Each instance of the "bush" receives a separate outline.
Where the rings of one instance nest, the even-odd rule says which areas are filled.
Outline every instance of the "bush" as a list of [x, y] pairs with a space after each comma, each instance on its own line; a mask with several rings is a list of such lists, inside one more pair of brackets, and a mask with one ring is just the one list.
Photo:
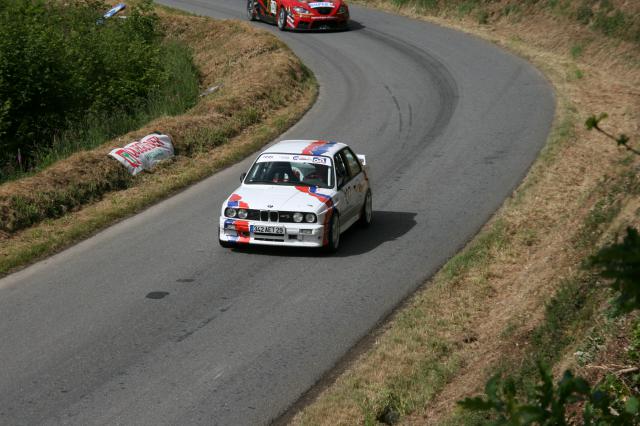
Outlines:
[[580, 6], [579, 6], [576, 12], [576, 18], [580, 23], [584, 25], [588, 25], [591, 21], [593, 19], [594, 15], [591, 5], [587, 3], [584, 3]]
[[613, 303], [617, 313], [627, 313], [640, 308], [640, 235], [637, 230], [629, 227], [622, 242], [613, 244], [602, 248], [597, 254], [590, 258], [589, 264], [599, 271], [600, 275], [604, 278], [612, 280], [612, 288], [619, 294]]
[[549, 367], [539, 364], [539, 384], [522, 396], [518, 395], [515, 383], [512, 379], [505, 379], [495, 376], [488, 381], [485, 388], [486, 399], [482, 397], [468, 398], [457, 403], [470, 411], [489, 412], [493, 420], [485, 423], [496, 425], [552, 425], [556, 426], [574, 424], [570, 419], [571, 406], [577, 404], [583, 405], [582, 425], [627, 425], [636, 424], [640, 420], [638, 399], [630, 396], [619, 411], [610, 409], [619, 403], [618, 397], [598, 388], [594, 389], [582, 378], [574, 376], [570, 371], [566, 371], [560, 381], [555, 386]]
[[604, 12], [598, 13], [595, 17], [594, 26], [608, 36], [616, 36], [625, 38], [625, 33], [630, 27], [631, 23], [627, 19], [626, 15], [621, 11], [617, 10], [612, 14], [602, 13]]
[[0, 0], [0, 123], [0, 165], [14, 164], [19, 154], [23, 167], [33, 166], [37, 153], [49, 149], [55, 139], [74, 123], [85, 120], [90, 116], [103, 117], [113, 113], [131, 113], [146, 106], [147, 99], [164, 85], [168, 78], [162, 64], [162, 40], [157, 17], [151, 12], [152, 0], [143, 0], [128, 10], [126, 19], [113, 18], [100, 21], [101, 16], [110, 7], [101, 0], [81, 0], [65, 3], [52, 0]]

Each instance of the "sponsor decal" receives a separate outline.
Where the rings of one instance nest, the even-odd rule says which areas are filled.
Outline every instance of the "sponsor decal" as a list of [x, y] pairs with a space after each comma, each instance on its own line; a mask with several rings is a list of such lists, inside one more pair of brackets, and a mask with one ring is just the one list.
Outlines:
[[135, 141], [122, 148], [113, 149], [108, 155], [112, 157], [126, 167], [130, 174], [135, 175], [144, 170], [148, 170], [154, 167], [157, 163], [174, 155], [174, 150], [170, 136], [157, 133], [146, 136], [138, 141]]
[[259, 163], [263, 162], [280, 161], [291, 161], [291, 155], [284, 154], [281, 154], [277, 155], [264, 155], [260, 156], [256, 162]]
[[235, 194], [235, 193], [230, 196], [228, 200], [227, 207], [248, 209], [249, 207], [248, 203], [241, 201], [242, 197], [238, 194]]
[[230, 241], [238, 243], [250, 243], [249, 231], [250, 229], [248, 221], [244, 220], [226, 219], [224, 225], [224, 229], [231, 229], [236, 231], [238, 235], [236, 236], [227, 236]]
[[312, 155], [294, 155], [282, 154], [280, 155], [264, 155], [260, 157], [257, 161], [257, 163], [276, 161], [283, 161], [303, 163], [331, 165], [331, 160], [327, 157]]
[[277, 10], [277, 3], [275, 0], [271, 0], [270, 3], [270, 13], [274, 15], [276, 14]]
[[309, 7], [314, 8], [320, 8], [329, 7], [333, 8], [334, 7], [334, 3], [330, 2], [315, 2], [311, 3], [308, 3]]
[[317, 192], [318, 188], [316, 187], [296, 186], [295, 188], [299, 191], [307, 194], [316, 198], [322, 202], [327, 206], [327, 211], [324, 218], [323, 225], [324, 232], [323, 233], [323, 245], [327, 244], [329, 240], [329, 225], [332, 215], [333, 217], [334, 203], [332, 197], [328, 195]]
[[330, 150], [337, 142], [326, 141], [322, 140], [319, 140], [312, 143], [303, 149], [302, 153], [306, 155], [320, 156], [320, 155], [324, 154]]

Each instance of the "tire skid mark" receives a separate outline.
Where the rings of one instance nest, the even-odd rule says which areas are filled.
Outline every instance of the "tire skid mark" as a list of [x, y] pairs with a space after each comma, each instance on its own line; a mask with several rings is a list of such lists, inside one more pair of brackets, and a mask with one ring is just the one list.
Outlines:
[[396, 109], [398, 113], [399, 120], [398, 121], [398, 133], [402, 133], [403, 127], [403, 118], [401, 108], [397, 98], [396, 97], [391, 90], [388, 85], [384, 84], [384, 86], [387, 91], [391, 97], [395, 105]]

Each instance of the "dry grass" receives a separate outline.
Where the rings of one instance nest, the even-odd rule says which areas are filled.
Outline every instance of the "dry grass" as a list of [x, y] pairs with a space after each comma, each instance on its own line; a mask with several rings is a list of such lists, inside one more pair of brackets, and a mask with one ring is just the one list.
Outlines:
[[[639, 159], [630, 157], [602, 136], [585, 130], [583, 123], [589, 115], [607, 111], [611, 117], [605, 125], [613, 133], [638, 134], [640, 119], [640, 57], [635, 45], [609, 39], [600, 39], [582, 25], [559, 25], [555, 18], [543, 13], [520, 20], [502, 19], [489, 26], [447, 16], [429, 19], [443, 25], [455, 27], [492, 41], [528, 59], [544, 72], [556, 88], [558, 101], [557, 115], [552, 133], [542, 154], [520, 187], [470, 245], [451, 261], [402, 308], [380, 332], [370, 350], [359, 357], [312, 403], [294, 417], [293, 424], [376, 424], [387, 407], [401, 415], [401, 424], [441, 424], [449, 422], [457, 400], [480, 391], [489, 375], [507, 362], [515, 369], [530, 349], [530, 334], [545, 318], [545, 305], [562, 283], [580, 276], [582, 260], [600, 243], [628, 224], [640, 224], [637, 196]], [[581, 323], [574, 331], [578, 337], [590, 326]], [[560, 363], [563, 367], [573, 364], [569, 355]], [[572, 47], [581, 42], [581, 54], [577, 56]], [[378, 0], [373, 4], [399, 11]], [[415, 9], [400, 11], [416, 18]]]
[[[172, 192], [207, 176], [256, 150], [292, 125], [314, 102], [317, 88], [313, 76], [283, 43], [267, 32], [255, 30], [245, 23], [174, 14], [161, 9], [160, 14], [167, 33], [183, 41], [193, 49], [195, 64], [201, 73], [202, 87], [221, 86], [216, 92], [201, 99], [197, 105], [182, 116], [160, 118], [139, 129], [88, 152], [81, 152], [57, 163], [36, 175], [0, 186], [0, 273], [5, 273], [41, 256], [50, 254], [166, 196]], [[153, 173], [135, 177], [128, 176], [122, 167], [106, 155], [110, 150], [156, 130], [172, 136], [176, 150], [176, 158]]]

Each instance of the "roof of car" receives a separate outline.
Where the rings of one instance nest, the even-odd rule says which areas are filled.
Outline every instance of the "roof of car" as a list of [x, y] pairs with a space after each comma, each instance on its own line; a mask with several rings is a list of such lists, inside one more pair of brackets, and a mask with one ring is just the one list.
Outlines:
[[333, 155], [347, 145], [339, 142], [322, 140], [284, 140], [273, 145], [263, 152], [278, 153], [286, 153], [312, 155]]

